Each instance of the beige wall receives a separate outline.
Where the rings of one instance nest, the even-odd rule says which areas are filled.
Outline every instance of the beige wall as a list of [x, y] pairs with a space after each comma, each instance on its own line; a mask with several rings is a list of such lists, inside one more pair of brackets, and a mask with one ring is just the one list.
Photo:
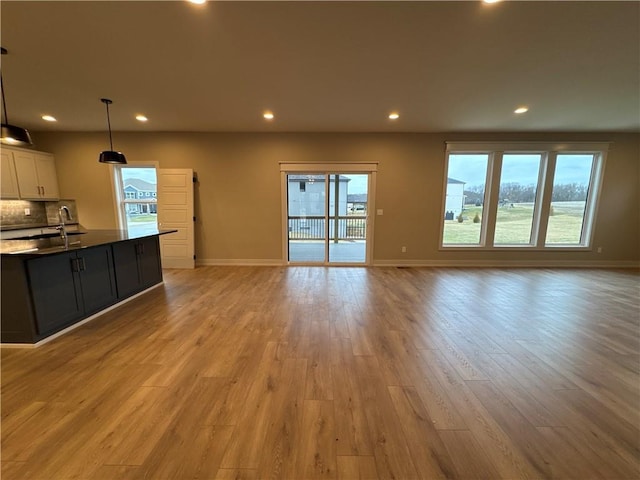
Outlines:
[[[115, 146], [126, 154], [128, 161], [157, 161], [161, 168], [193, 168], [199, 179], [196, 189], [196, 253], [199, 260], [271, 262], [281, 260], [282, 253], [281, 200], [279, 162], [379, 162], [375, 206], [384, 210], [384, 215], [375, 218], [374, 263], [414, 263], [418, 264], [504, 262], [531, 263], [580, 262], [585, 264], [627, 262], [639, 262], [640, 255], [640, 134], [327, 134], [163, 133], [114, 133]], [[613, 141], [607, 160], [601, 200], [595, 228], [594, 246], [601, 246], [604, 252], [536, 252], [532, 251], [494, 252], [465, 251], [445, 252], [438, 250], [444, 169], [444, 141]], [[55, 153], [62, 196], [76, 199], [82, 223], [89, 228], [115, 228], [116, 224], [108, 166], [97, 163], [98, 153], [107, 146], [105, 133], [41, 133], [34, 133], [37, 149]], [[399, 253], [402, 245], [407, 246], [407, 254]]]

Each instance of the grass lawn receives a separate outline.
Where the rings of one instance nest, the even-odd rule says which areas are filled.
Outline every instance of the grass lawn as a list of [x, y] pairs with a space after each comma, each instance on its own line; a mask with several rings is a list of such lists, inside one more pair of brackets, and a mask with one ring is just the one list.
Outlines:
[[[529, 244], [533, 213], [533, 204], [516, 204], [512, 206], [498, 207], [494, 244], [514, 245], [523, 244]], [[553, 214], [549, 218], [546, 243], [557, 244], [575, 244], [579, 243], [584, 212], [584, 202], [552, 202]], [[461, 244], [478, 245], [480, 238], [481, 223], [472, 223], [477, 213], [482, 218], [482, 207], [470, 206], [463, 212], [463, 222], [459, 223], [457, 219], [444, 221], [444, 244]]]
[[128, 216], [128, 222], [134, 223], [143, 222], [155, 222], [157, 218], [157, 214], [142, 214], [140, 215], [132, 215]]

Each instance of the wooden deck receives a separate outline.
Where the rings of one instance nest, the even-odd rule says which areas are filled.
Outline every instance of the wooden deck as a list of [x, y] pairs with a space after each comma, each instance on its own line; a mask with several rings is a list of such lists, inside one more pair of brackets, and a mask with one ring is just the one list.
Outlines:
[[[341, 240], [337, 243], [329, 242], [329, 257], [330, 263], [365, 263], [366, 259], [366, 242], [363, 240]], [[324, 262], [325, 248], [324, 241], [312, 241], [308, 240], [302, 241], [290, 240], [289, 245], [289, 262], [299, 263]]]
[[639, 479], [639, 380], [640, 278], [636, 272], [588, 270], [273, 267], [206, 267], [165, 272], [165, 285], [37, 349], [2, 349], [2, 479], [231, 479], [392, 478], [511, 479], [557, 478], [561, 479]]

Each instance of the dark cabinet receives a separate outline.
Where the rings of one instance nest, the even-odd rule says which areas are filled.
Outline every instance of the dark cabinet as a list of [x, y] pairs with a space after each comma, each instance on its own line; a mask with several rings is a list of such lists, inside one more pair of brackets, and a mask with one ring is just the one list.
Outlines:
[[95, 234], [101, 243], [63, 251], [23, 255], [1, 254], [2, 283], [0, 282], [0, 302], [1, 310], [0, 335], [2, 343], [35, 343], [148, 288], [162, 282], [162, 270], [158, 235], [136, 239], [104, 242], [104, 232], [99, 231]]
[[113, 264], [112, 251], [110, 246], [105, 246], [86, 249], [78, 253], [78, 260], [79, 264], [77, 268], [80, 278], [80, 283], [85, 315], [90, 315], [95, 313], [116, 302], [117, 298], [117, 294], [114, 268]]
[[32, 293], [33, 306], [37, 333], [41, 335], [57, 331], [116, 302], [117, 298], [111, 246], [99, 246], [68, 253], [53, 255], [27, 261], [27, 270]]
[[113, 251], [118, 298], [124, 298], [145, 289], [162, 281], [162, 272], [158, 237], [154, 236], [113, 244]]

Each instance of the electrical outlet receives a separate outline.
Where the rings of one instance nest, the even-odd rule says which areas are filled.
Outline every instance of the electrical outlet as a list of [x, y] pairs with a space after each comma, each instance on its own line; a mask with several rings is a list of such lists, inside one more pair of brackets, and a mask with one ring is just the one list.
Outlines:
[[407, 251], [407, 250], [406, 246], [402, 246], [401, 248], [401, 252], [404, 253], [408, 252]]
[[383, 214], [383, 209], [377, 209], [377, 214], [378, 216], [382, 216]]
[[597, 249], [597, 253], [599, 254], [602, 253], [602, 247], [598, 247]]
[[30, 208], [25, 208], [24, 210], [24, 214], [25, 216], [29, 216], [31, 215], [30, 210]]

